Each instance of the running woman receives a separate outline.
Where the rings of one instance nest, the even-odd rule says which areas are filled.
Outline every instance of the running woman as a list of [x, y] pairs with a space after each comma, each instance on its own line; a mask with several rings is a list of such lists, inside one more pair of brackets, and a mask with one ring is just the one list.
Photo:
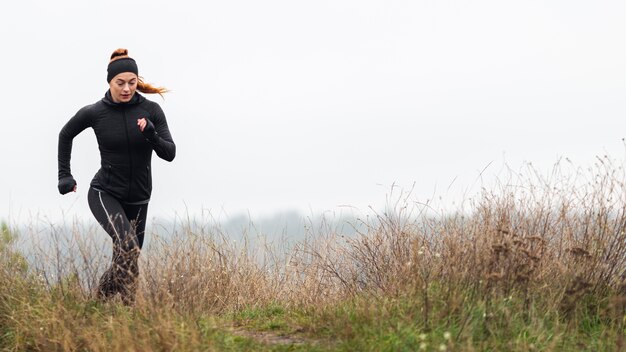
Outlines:
[[151, 160], [153, 150], [162, 160], [173, 161], [176, 149], [163, 112], [158, 104], [147, 99], [137, 92], [162, 95], [167, 89], [146, 84], [138, 74], [138, 67], [135, 60], [129, 57], [127, 49], [117, 49], [111, 56], [107, 71], [108, 90], [100, 101], [82, 108], [67, 123], [59, 133], [58, 154], [58, 188], [61, 195], [77, 191], [77, 184], [71, 173], [70, 163], [73, 138], [87, 128], [94, 129], [100, 152], [101, 167], [92, 180], [88, 193], [88, 204], [94, 216], [111, 238], [113, 243], [112, 264], [100, 279], [97, 294], [98, 298], [106, 300], [120, 294], [122, 301], [128, 305], [134, 302], [138, 269], [138, 259], [143, 242], [149, 203], [152, 189]]

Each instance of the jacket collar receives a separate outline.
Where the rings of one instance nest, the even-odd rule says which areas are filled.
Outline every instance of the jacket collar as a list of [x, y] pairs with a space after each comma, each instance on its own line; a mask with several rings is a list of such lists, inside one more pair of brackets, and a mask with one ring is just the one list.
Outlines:
[[145, 97], [144, 97], [137, 92], [135, 92], [135, 93], [129, 102], [123, 103], [117, 103], [113, 101], [110, 90], [107, 90], [104, 97], [103, 96], [102, 100], [106, 105], [118, 107], [128, 106], [135, 105], [139, 104], [145, 101]]

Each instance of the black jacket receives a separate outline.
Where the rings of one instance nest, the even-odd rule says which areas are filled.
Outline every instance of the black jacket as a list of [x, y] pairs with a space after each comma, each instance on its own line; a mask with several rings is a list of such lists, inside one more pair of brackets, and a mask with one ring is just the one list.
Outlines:
[[[72, 177], [70, 163], [73, 138], [88, 127], [93, 128], [97, 139], [101, 158], [101, 167], [92, 180], [91, 186], [106, 192], [123, 202], [130, 203], [145, 203], [149, 201], [152, 189], [151, 162], [153, 149], [159, 157], [170, 162], [175, 158], [176, 148], [171, 136], [164, 113], [158, 104], [146, 99], [137, 92], [128, 103], [114, 103], [108, 91], [104, 98], [96, 103], [80, 109], [75, 116], [71, 118], [59, 133], [58, 156], [58, 174], [59, 180]], [[142, 133], [137, 124], [137, 120], [142, 118], [149, 120], [148, 124]]]

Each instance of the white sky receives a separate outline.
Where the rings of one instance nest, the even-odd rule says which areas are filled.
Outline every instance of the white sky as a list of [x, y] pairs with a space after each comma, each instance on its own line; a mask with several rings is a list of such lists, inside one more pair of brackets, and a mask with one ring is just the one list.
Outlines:
[[35, 214], [56, 218], [61, 214], [90, 218], [85, 193], [99, 165], [99, 155], [92, 130], [85, 131], [74, 140], [72, 167], [80, 192], [62, 197], [57, 192], [57, 140], [59, 130], [78, 109], [99, 100], [106, 90], [106, 67], [111, 51], [124, 46], [138, 62], [140, 73], [149, 81], [173, 89], [165, 98], [149, 96], [163, 107], [179, 152], [173, 164], [153, 159], [154, 187], [150, 217], [170, 218], [175, 213], [208, 211], [233, 215], [243, 211], [261, 215], [289, 209], [315, 213], [349, 205], [362, 210], [383, 205], [393, 183], [409, 189], [414, 182], [413, 198], [421, 201], [441, 192], [452, 198], [479, 190], [475, 182], [481, 170], [491, 163], [485, 174], [497, 174], [505, 163], [516, 167], [526, 161], [545, 171], [560, 157], [568, 157], [584, 168], [598, 154], [625, 155], [622, 139], [626, 134], [626, 1], [443, 1], [352, 0], [280, 1], [44, 1], [22, 0], [0, 4], [1, 73], [0, 106], [2, 165], [0, 175], [0, 218], [23, 218]]

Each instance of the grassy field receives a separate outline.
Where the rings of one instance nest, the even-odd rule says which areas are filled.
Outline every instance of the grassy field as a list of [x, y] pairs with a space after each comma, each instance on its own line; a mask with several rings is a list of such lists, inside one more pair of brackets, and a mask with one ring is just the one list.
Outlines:
[[214, 228], [191, 222], [178, 227], [166, 238], [152, 235], [151, 246], [141, 256], [141, 281], [135, 306], [125, 307], [120, 301], [100, 302], [93, 299], [93, 289], [108, 260], [98, 245], [88, 241], [85, 232], [96, 230], [79, 226], [51, 231], [53, 240], [27, 261], [14, 241], [28, 235], [4, 224], [0, 230], [0, 350], [13, 351], [462, 351], [626, 351], [626, 192], [624, 170], [602, 157], [590, 169], [568, 173], [560, 165], [544, 176], [531, 169], [516, 174], [460, 205], [459, 211], [441, 214], [430, 204], [416, 204], [402, 194], [383, 211], [365, 217], [356, 236], [344, 236], [329, 225], [312, 230], [304, 240], [287, 245], [259, 240], [238, 241]]

